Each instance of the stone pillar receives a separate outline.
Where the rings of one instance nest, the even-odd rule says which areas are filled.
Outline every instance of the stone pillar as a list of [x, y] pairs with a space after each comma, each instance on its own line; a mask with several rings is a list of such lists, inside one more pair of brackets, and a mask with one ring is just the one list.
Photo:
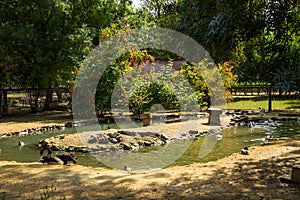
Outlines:
[[141, 114], [140, 118], [141, 118], [143, 122], [143, 126], [147, 126], [152, 124], [152, 121], [150, 113], [145, 113]]
[[268, 88], [268, 94], [269, 92], [268, 101], [268, 112], [271, 112], [272, 110], [272, 85], [269, 85]]
[[209, 125], [221, 125], [220, 115], [222, 114], [222, 109], [216, 108], [210, 108], [208, 109], [209, 117], [209, 122], [208, 120]]
[[293, 166], [291, 175], [291, 179], [293, 182], [300, 183], [300, 165], [296, 165], [294, 166]]

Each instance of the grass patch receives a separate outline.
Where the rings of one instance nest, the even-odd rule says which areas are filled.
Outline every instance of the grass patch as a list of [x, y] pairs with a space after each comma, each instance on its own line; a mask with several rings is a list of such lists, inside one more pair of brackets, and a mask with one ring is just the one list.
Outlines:
[[[56, 187], [54, 187], [53, 183], [50, 187], [46, 186], [46, 187], [41, 194], [40, 199], [41, 200], [49, 200], [56, 199], [54, 193], [55, 195], [56, 189]], [[60, 200], [65, 200], [66, 198], [64, 197], [60, 197]]]
[[10, 98], [18, 98], [26, 96], [28, 96], [28, 93], [11, 93], [7, 95], [9, 99]]
[[[268, 108], [268, 97], [250, 97], [248, 98], [236, 98], [231, 102], [227, 104], [227, 109], [237, 109], [254, 110], [258, 110], [259, 106], [267, 110]], [[296, 111], [300, 111], [300, 99], [295, 99], [277, 98], [276, 97], [272, 99], [272, 109], [275, 110], [283, 110]]]

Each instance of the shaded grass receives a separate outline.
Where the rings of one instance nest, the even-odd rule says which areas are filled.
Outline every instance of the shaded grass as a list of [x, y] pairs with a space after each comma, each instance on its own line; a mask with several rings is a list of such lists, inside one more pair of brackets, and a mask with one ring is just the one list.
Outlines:
[[10, 98], [18, 98], [30, 95], [26, 93], [11, 93], [7, 95], [9, 99]]
[[[227, 109], [239, 109], [252, 110], [256, 110], [260, 107], [261, 107], [267, 110], [268, 108], [268, 97], [248, 97], [246, 98], [236, 98], [231, 102], [227, 104]], [[274, 97], [272, 99], [272, 109], [275, 110], [280, 110], [299, 111], [300, 113], [300, 99], [292, 98], [291, 99]]]

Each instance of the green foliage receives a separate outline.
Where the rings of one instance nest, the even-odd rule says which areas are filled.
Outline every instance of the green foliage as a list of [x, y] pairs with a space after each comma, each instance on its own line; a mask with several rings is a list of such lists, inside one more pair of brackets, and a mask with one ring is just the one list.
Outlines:
[[232, 54], [240, 41], [247, 41], [258, 34], [260, 34], [265, 25], [264, 10], [265, 1], [220, 1], [210, 0], [206, 1], [186, 0], [180, 1], [180, 14], [177, 23], [176, 29], [192, 37], [205, 47], [216, 62], [223, 62], [231, 59]]
[[180, 106], [178, 101], [173, 91], [171, 91], [169, 87], [155, 83], [151, 84], [149, 82], [149, 84], [142, 86], [144, 87], [139, 88], [130, 96], [130, 100], [129, 107], [133, 114], [138, 117], [143, 113], [149, 112], [149, 111], [153, 105], [157, 104], [162, 105], [165, 110], [180, 110]]
[[277, 71], [273, 73], [274, 75], [273, 81], [275, 84], [275, 89], [281, 93], [284, 91], [285, 92], [290, 93], [294, 91], [299, 91], [299, 79], [300, 79], [298, 75], [300, 75], [299, 70], [300, 68], [297, 68], [293, 70], [291, 69], [287, 69], [283, 71], [275, 70]]
[[205, 47], [216, 62], [221, 63], [227, 60], [233, 60], [236, 66], [234, 70], [238, 77], [238, 82], [257, 81], [272, 83], [285, 90], [299, 90], [299, 80], [295, 78], [291, 81], [286, 78], [279, 80], [276, 74], [288, 71], [288, 74], [295, 72], [295, 77], [299, 77], [299, 52], [299, 35], [300, 5], [299, 1], [278, 1], [274, 0], [254, 1], [218, 1], [210, 0], [206, 1], [184, 0], [179, 3], [180, 9], [176, 29], [192, 37]]
[[[300, 2], [291, 0], [286, 1], [268, 0], [225, 1], [215, 0], [200, 1], [196, 0], [144, 0], [141, 8], [134, 10], [130, 0], [72, 0], [68, 1], [60, 0], [50, 0], [26, 2], [15, 0], [1, 2], [0, 11], [0, 88], [6, 86], [16, 86], [52, 89], [50, 87], [62, 85], [72, 87], [73, 81], [82, 62], [92, 49], [101, 42], [118, 34], [131, 31], [136, 28], [157, 26], [174, 29], [191, 37], [203, 46], [218, 64], [218, 68], [200, 75], [196, 69], [202, 64], [190, 65], [185, 63], [176, 78], [183, 76], [188, 80], [200, 105], [204, 104], [204, 99], [221, 89], [212, 88], [216, 91], [209, 91], [203, 77], [211, 75], [212, 81], [217, 79], [217, 74], [220, 72], [226, 89], [238, 82], [255, 82], [271, 83], [281, 92], [300, 92], [300, 49], [299, 40]], [[177, 57], [171, 53], [155, 49], [140, 50], [129, 49], [129, 52], [113, 62], [103, 73], [98, 85], [96, 95], [96, 105], [100, 113], [111, 110], [111, 100], [109, 96], [113, 93], [114, 85], [127, 73], [141, 65], [153, 61], [153, 57], [171, 60]], [[148, 101], [146, 97], [139, 98], [148, 92], [158, 99], [162, 98], [157, 93], [158, 88], [165, 92], [165, 99], [171, 99], [170, 108], [176, 108], [178, 102], [171, 90], [172, 86], [152, 83], [134, 92], [138, 100], [131, 98], [132, 104], [137, 104], [141, 111], [147, 110], [151, 104], [144, 108], [140, 102]], [[95, 73], [91, 73], [91, 77], [84, 77], [88, 80], [98, 78]], [[86, 71], [90, 66], [85, 62]], [[109, 50], [105, 55], [109, 59]], [[128, 47], [120, 46], [121, 50]], [[229, 60], [234, 62], [225, 62]]]
[[293, 91], [299, 91], [299, 73], [300, 67], [299, 63], [300, 55], [294, 52], [299, 52], [299, 30], [294, 27], [296, 27], [300, 17], [299, 3], [288, 1], [277, 2], [275, 1], [269, 1], [262, 5], [266, 11], [264, 13], [265, 25], [260, 29], [260, 33], [253, 36], [248, 41], [244, 40], [237, 49], [238, 54], [235, 58], [239, 66], [237, 70], [239, 77], [239, 81], [243, 82], [246, 81], [252, 81], [254, 82], [259, 81], [271, 83], [281, 92], [284, 91], [288, 92]]
[[[105, 69], [99, 81], [96, 92], [95, 99], [96, 108], [100, 114], [111, 110], [111, 96], [114, 90], [116, 84], [119, 79], [127, 72], [140, 65], [146, 64], [154, 59], [153, 57], [148, 54], [146, 50], [137, 50], [133, 49], [129, 49], [129, 52], [123, 55], [116, 60], [109, 66]], [[108, 39], [115, 35], [117, 35], [126, 32], [130, 32], [131, 29], [129, 28], [128, 24], [123, 25], [111, 24], [113, 25], [102, 30], [100, 40], [101, 42]], [[125, 48], [130, 47], [130, 44], [127, 44]]]
[[[193, 111], [206, 108], [210, 102], [209, 97], [211, 94], [222, 93], [222, 88], [217, 87], [219, 82], [225, 84], [225, 90], [235, 84], [236, 76], [232, 73], [233, 66], [232, 62], [227, 62], [218, 67], [208, 68], [208, 63], [203, 61], [195, 65], [184, 62], [179, 71], [168, 70], [168, 66], [164, 66], [158, 70], [157, 68], [148, 74], [141, 73], [138, 78], [130, 79], [124, 84], [125, 86], [133, 82], [137, 84], [133, 86], [123, 88], [126, 93], [125, 96], [130, 96], [130, 103], [129, 105], [132, 112], [137, 116], [144, 112], [149, 112], [149, 111], [153, 105], [158, 104], [162, 105], [165, 110]], [[222, 96], [214, 95], [214, 102], [221, 102], [221, 100]], [[229, 92], [227, 92], [227, 99], [230, 100]], [[172, 62], [170, 61], [169, 65], [172, 66]], [[218, 79], [222, 77], [222, 81]]]
[[113, 0], [81, 1], [76, 0], [66, 1], [57, 0], [35, 1], [27, 3], [14, 0], [1, 3], [1, 27], [0, 31], [1, 43], [1, 54], [6, 62], [19, 66], [18, 73], [23, 77], [18, 80], [24, 85], [37, 86], [44, 86], [50, 84], [59, 84], [59, 80], [71, 79], [74, 77], [68, 77], [71, 71], [79, 65], [84, 57], [91, 49], [92, 38], [97, 31], [97, 39], [99, 38], [98, 34], [99, 28], [103, 28], [110, 25], [113, 20], [117, 21], [121, 18], [129, 13], [130, 6], [128, 1], [121, 1], [124, 5], [115, 3]]
[[194, 111], [200, 109], [197, 105], [197, 100], [187, 81], [179, 72], [175, 71], [174, 72], [170, 66], [162, 66], [160, 67], [154, 64], [146, 67], [141, 66], [127, 74], [117, 86], [121, 86], [120, 90], [122, 91], [120, 100], [115, 102], [121, 103], [126, 106], [126, 102], [129, 101], [129, 109], [136, 117], [140, 117], [140, 114], [149, 112], [154, 105], [160, 105], [166, 110], [175, 110], [183, 112], [188, 111]]
[[187, 63], [184, 63], [181, 67], [180, 72], [188, 81], [194, 91], [199, 104], [201, 106], [207, 105], [207, 102], [203, 101], [203, 99], [207, 99], [208, 95], [209, 97], [209, 92], [207, 86], [207, 85], [200, 72], [195, 66]]
[[164, 28], [168, 28], [172, 29], [176, 26], [176, 22], [178, 17], [179, 11], [179, 4], [180, 0], [142, 0], [142, 6], [141, 10], [150, 14], [150, 20], [154, 22], [157, 26]]
[[75, 44], [81, 41], [86, 41], [83, 37], [84, 35], [78, 32], [85, 30], [82, 26], [77, 24], [74, 20], [70, 19], [70, 15], [72, 11], [70, 4], [60, 1], [52, 1], [33, 1], [29, 4], [23, 3], [16, 1], [5, 3], [2, 8], [5, 9], [2, 20], [1, 33], [2, 48], [8, 53], [8, 56], [17, 57], [20, 59], [14, 61], [18, 68], [16, 73], [20, 75], [19, 81], [23, 86], [27, 86], [41, 88], [46, 88], [50, 85], [56, 85], [59, 76], [70, 70], [69, 66], [73, 67], [74, 63], [71, 54], [76, 48]]
[[268, 85], [268, 83], [266, 82], [262, 82], [259, 81], [255, 82], [242, 82], [236, 83], [236, 86], [257, 86], [264, 85]]
[[[79, 66], [85, 54], [89, 52], [91, 48], [91, 44], [90, 29], [78, 18], [81, 13], [74, 9], [79, 1], [69, 1], [53, 0], [22, 2], [13, 0], [13, 1], [2, 3], [1, 12], [0, 41], [0, 45], [1, 51], [6, 52], [4, 56], [4, 65], [9, 66], [14, 66], [13, 78], [8, 86], [20, 86], [24, 88], [30, 87], [40, 89], [47, 89], [47, 94], [51, 94], [51, 87], [58, 86], [62, 85], [67, 86], [74, 77], [72, 71]], [[37, 111], [37, 100], [40, 95], [40, 91], [34, 95], [35, 103], [32, 107], [32, 111]], [[47, 95], [46, 100], [45, 109], [49, 109], [50, 99], [51, 95]]]
[[[41, 89], [47, 89], [47, 94], [50, 94], [52, 86], [71, 86], [77, 70], [86, 56], [98, 42], [99, 36], [99, 30], [108, 26], [113, 22], [118, 22], [133, 14], [133, 9], [129, 0], [122, 0], [119, 2], [112, 0], [84, 0], [86, 1], [74, 0], [67, 1], [61, 0], [51, 0], [39, 1], [35, 0], [28, 2], [14, 0], [1, 2], [0, 15], [0, 53], [1, 59], [0, 64], [1, 68], [0, 85], [12, 86], [31, 87]], [[49, 105], [51, 96], [47, 95], [46, 104]], [[37, 94], [36, 100], [39, 94]], [[45, 108], [49, 107], [45, 105]]]
[[[40, 200], [49, 200], [56, 199], [55, 197], [56, 187], [54, 187], [53, 183], [49, 188], [47, 185], [43, 191], [40, 196]], [[58, 198], [61, 200], [65, 200], [67, 198], [63, 197]]]
[[228, 61], [224, 63], [222, 64], [224, 65], [219, 64], [218, 67], [220, 73], [222, 78], [222, 81], [224, 85], [226, 92], [226, 94], [227, 102], [231, 101], [233, 98], [230, 91], [229, 92], [229, 88], [237, 85], [237, 76], [234, 72], [234, 64], [232, 61]]

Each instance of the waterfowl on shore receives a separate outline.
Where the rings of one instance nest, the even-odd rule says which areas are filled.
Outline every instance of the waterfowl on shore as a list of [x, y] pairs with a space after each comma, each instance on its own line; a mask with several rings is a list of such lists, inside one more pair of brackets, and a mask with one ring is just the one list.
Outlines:
[[22, 146], [21, 147], [25, 145], [24, 142], [20, 141], [18, 142], [18, 146]]
[[245, 126], [246, 122], [241, 122], [240, 121], [239, 126]]
[[247, 148], [249, 147], [245, 147], [241, 150], [241, 154], [245, 155], [249, 155], [250, 153], [249, 149]]
[[222, 140], [222, 134], [217, 134], [216, 136], [217, 140]]
[[248, 124], [248, 127], [251, 128], [255, 126], [255, 123], [252, 121], [251, 120]]
[[128, 166], [124, 165], [123, 170], [125, 171], [132, 172], [132, 168], [126, 167]]
[[80, 125], [77, 123], [73, 123], [73, 127], [78, 127]]
[[265, 113], [265, 109], [260, 107], [259, 108], [259, 113], [262, 115], [266, 114]]
[[[67, 165], [68, 161], [72, 161], [74, 163], [72, 164], [77, 164], [77, 159], [74, 154], [59, 154], [54, 156], [50, 155], [52, 154], [52, 151], [47, 146], [40, 151], [40, 162], [43, 163], [58, 163], [62, 165]], [[48, 153], [46, 156], [43, 156], [43, 154], [46, 149]]]
[[27, 131], [23, 131], [19, 132], [19, 136], [23, 136], [28, 135], [28, 131], [26, 130]]

